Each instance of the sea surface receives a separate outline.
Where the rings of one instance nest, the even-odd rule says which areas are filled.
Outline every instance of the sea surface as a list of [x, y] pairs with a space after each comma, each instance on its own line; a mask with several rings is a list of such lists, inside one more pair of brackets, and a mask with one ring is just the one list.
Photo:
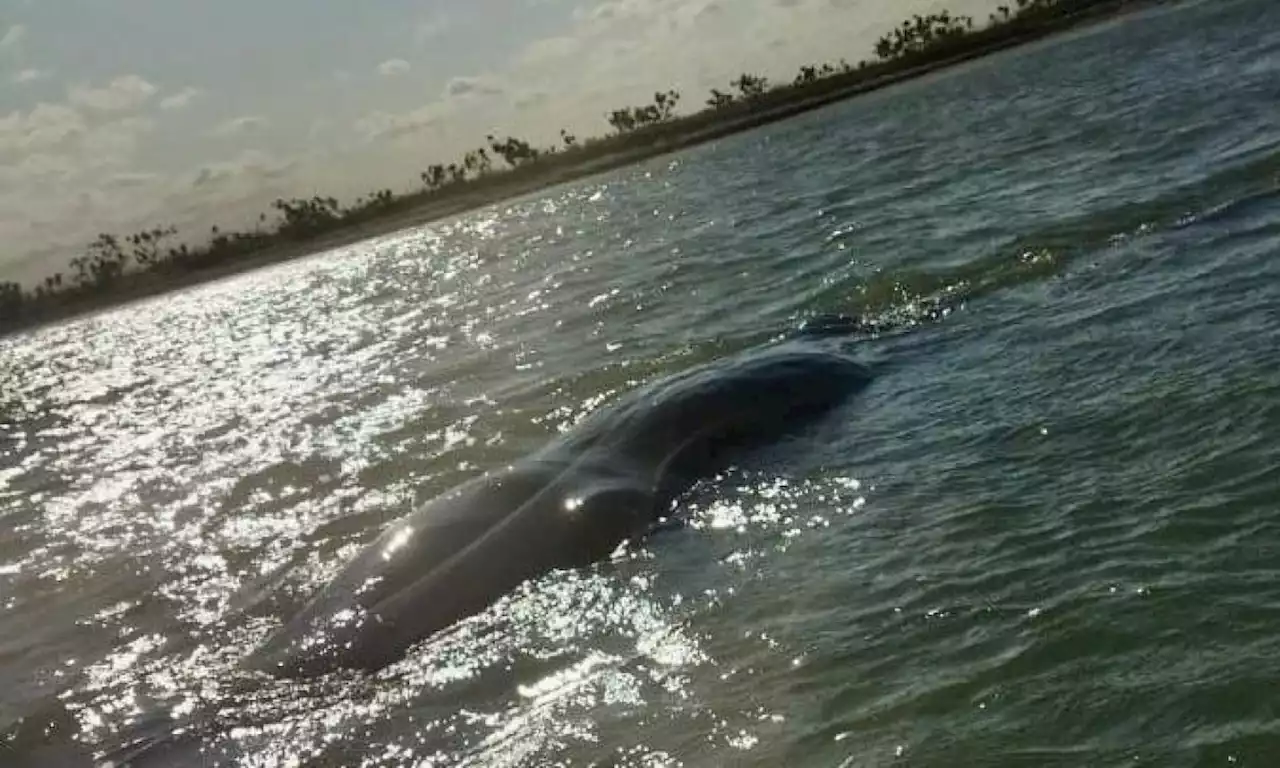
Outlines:
[[[279, 766], [1277, 766], [1280, 754], [1280, 3], [1238, 0], [1152, 9], [675, 155], [435, 224], [0, 341], [0, 765]], [[767, 341], [827, 311], [881, 320], [885, 330], [846, 340], [878, 372], [873, 383], [802, 441], [702, 482], [678, 503], [687, 522], [617, 561], [537, 579], [373, 676], [341, 673], [302, 682], [256, 680], [238, 662], [390, 521], [459, 481], [515, 460], [636, 386]]]

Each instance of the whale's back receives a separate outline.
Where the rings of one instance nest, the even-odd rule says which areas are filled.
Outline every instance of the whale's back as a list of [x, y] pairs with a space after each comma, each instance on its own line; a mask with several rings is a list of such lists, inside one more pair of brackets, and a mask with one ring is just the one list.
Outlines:
[[644, 532], [667, 507], [667, 503], [690, 483], [761, 444], [777, 440], [832, 410], [870, 380], [868, 370], [846, 355], [811, 348], [782, 347], [695, 369], [636, 391], [530, 457], [496, 474], [478, 477], [438, 497], [388, 528], [248, 659], [251, 667], [294, 676], [322, 673], [336, 666], [377, 668], [397, 658], [411, 643], [481, 610], [521, 582], [556, 568], [581, 566], [604, 557], [623, 540]]

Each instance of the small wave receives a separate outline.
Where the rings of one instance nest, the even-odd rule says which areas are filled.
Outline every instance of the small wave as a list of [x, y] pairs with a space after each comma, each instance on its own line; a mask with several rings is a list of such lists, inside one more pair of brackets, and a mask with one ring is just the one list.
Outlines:
[[856, 317], [856, 329], [846, 322], [846, 328], [880, 334], [935, 322], [968, 303], [1007, 290], [1065, 276], [1076, 262], [1141, 238], [1160, 237], [1172, 232], [1208, 227], [1220, 232], [1224, 223], [1251, 220], [1274, 211], [1280, 198], [1280, 153], [1271, 153], [1221, 169], [1195, 182], [1169, 190], [1147, 202], [1119, 204], [1103, 211], [1063, 220], [1024, 234], [1006, 246], [968, 262], [944, 268], [904, 267], [830, 281], [808, 294], [795, 316], [801, 326], [829, 323], [832, 317]]

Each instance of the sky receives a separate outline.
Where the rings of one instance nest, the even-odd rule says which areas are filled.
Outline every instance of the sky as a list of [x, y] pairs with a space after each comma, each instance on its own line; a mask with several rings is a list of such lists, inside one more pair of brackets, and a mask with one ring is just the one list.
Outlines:
[[802, 64], [871, 58], [874, 40], [911, 14], [947, 9], [983, 21], [999, 0], [379, 0], [365, 3], [348, 0], [0, 0], [0, 279], [29, 283], [61, 268], [100, 232], [126, 233], [170, 223], [197, 242], [214, 224], [233, 229], [254, 221], [276, 197], [334, 196], [346, 201], [373, 189], [410, 190], [427, 164], [454, 160], [490, 132], [552, 144], [563, 127], [581, 136], [604, 135], [608, 110], [648, 102], [656, 90], [675, 88], [683, 93], [682, 108], [701, 106], [709, 90], [745, 71], [789, 81]]

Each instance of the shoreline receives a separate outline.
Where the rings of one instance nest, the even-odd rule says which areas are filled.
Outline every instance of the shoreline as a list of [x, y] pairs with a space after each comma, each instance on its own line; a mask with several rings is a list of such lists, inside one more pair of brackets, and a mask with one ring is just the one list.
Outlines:
[[540, 168], [538, 162], [465, 183], [461, 189], [435, 197], [422, 191], [404, 196], [393, 210], [377, 212], [363, 220], [344, 223], [329, 231], [294, 239], [281, 238], [209, 267], [179, 271], [152, 269], [125, 273], [115, 285], [69, 296], [67, 300], [38, 306], [15, 318], [0, 319], [0, 337], [20, 334], [202, 285], [229, 279], [255, 270], [313, 256], [515, 200], [748, 131], [981, 59], [1158, 5], [1171, 4], [1168, 0], [1106, 0], [1067, 15], [1021, 23], [1016, 18], [970, 34], [993, 38], [948, 55], [912, 64], [909, 60], [889, 61], [870, 66], [891, 70], [877, 76], [858, 68], [807, 83], [783, 86], [754, 102], [741, 101], [728, 111], [742, 114], [719, 115], [711, 108], [650, 128], [648, 136], [614, 136], [600, 140], [599, 144], [636, 142], [639, 146], [622, 146], [572, 164], [553, 154]]

